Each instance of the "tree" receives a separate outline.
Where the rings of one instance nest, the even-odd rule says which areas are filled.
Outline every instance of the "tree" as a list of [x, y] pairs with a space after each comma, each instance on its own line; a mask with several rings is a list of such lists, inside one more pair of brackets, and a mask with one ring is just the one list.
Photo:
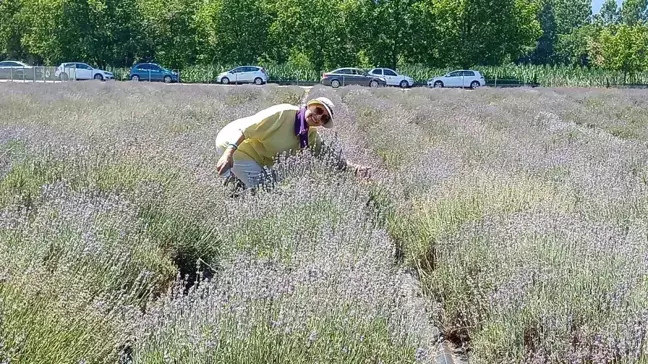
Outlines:
[[617, 6], [616, 0], [606, 0], [601, 9], [600, 13], [600, 17], [602, 21], [603, 25], [610, 25], [617, 24], [619, 20], [619, 12]]
[[396, 68], [400, 58], [406, 54], [408, 49], [411, 49], [415, 35], [413, 31], [413, 12], [414, 0], [382, 0], [378, 1], [370, 0], [365, 0], [363, 6], [366, 10], [362, 16], [365, 21], [364, 34], [368, 35], [365, 40], [364, 44], [368, 55], [376, 65], [386, 67]]
[[571, 33], [564, 35], [560, 35], [556, 47], [556, 54], [553, 56], [562, 63], [566, 64], [582, 66], [588, 66], [592, 65], [592, 56], [591, 51], [593, 42], [595, 43], [602, 28], [596, 24], [588, 24], [575, 29]]
[[469, 67], [475, 65], [494, 65], [511, 61], [531, 52], [541, 34], [541, 29], [537, 16], [539, 10], [537, 1], [523, 0], [439, 0], [433, 3], [433, 14], [439, 39], [440, 58], [447, 60], [448, 64], [464, 67]]
[[83, 61], [100, 66], [113, 65], [126, 65], [134, 59], [139, 46], [140, 26], [138, 22], [139, 16], [135, 5], [132, 1], [122, 0], [71, 0], [65, 1], [43, 0], [39, 2], [33, 1], [23, 1], [17, 16], [20, 29], [20, 46], [24, 54], [30, 54], [34, 61], [55, 64], [66, 61]]
[[273, 47], [281, 51], [284, 57], [292, 54], [305, 56], [318, 72], [343, 65], [356, 64], [361, 42], [366, 36], [360, 33], [352, 33], [358, 29], [354, 22], [359, 20], [351, 15], [355, 11], [360, 11], [357, 7], [361, 0], [279, 0], [274, 4], [276, 16], [270, 28], [270, 41]]
[[603, 29], [596, 44], [592, 52], [595, 56], [595, 63], [599, 66], [609, 70], [620, 71], [624, 73], [624, 79], [629, 74], [648, 68], [648, 27], [640, 25], [629, 25], [623, 24], [618, 26], [611, 26]]
[[553, 0], [553, 4], [558, 34], [565, 35], [569, 34], [576, 29], [578, 29], [589, 23], [592, 15], [592, 9], [591, 0]]
[[145, 36], [140, 42], [140, 55], [144, 61], [155, 61], [171, 68], [178, 68], [195, 63], [200, 45], [198, 44], [199, 32], [195, 18], [200, 0], [138, 0], [138, 12], [142, 17], [142, 31]]
[[268, 11], [267, 4], [261, 1], [251, 0], [211, 0], [203, 3], [199, 13], [199, 19], [203, 31], [206, 35], [206, 41], [205, 48], [200, 51], [207, 56], [207, 62], [236, 63], [250, 63], [255, 62], [263, 55], [267, 48], [268, 32], [271, 20]]
[[53, 64], [66, 57], [63, 49], [59, 47], [61, 34], [60, 21], [63, 11], [62, 4], [50, 0], [46, 0], [39, 2], [26, 0], [21, 2], [21, 6], [18, 15], [19, 21], [21, 25], [21, 44], [25, 52], [31, 54], [37, 61], [41, 61], [47, 64]]
[[96, 49], [96, 64], [102, 66], [110, 65], [115, 66], [131, 66], [139, 57], [139, 49], [145, 35], [142, 31], [141, 16], [138, 10], [136, 2], [128, 0], [105, 0], [105, 7], [100, 17], [94, 20], [99, 26], [96, 38], [98, 45]]
[[555, 47], [558, 39], [557, 26], [555, 15], [553, 0], [542, 0], [542, 6], [539, 17], [539, 21], [542, 29], [542, 35], [538, 40], [536, 48], [529, 58], [533, 64], [548, 64], [553, 63], [554, 59]]
[[621, 7], [620, 14], [620, 19], [623, 24], [630, 25], [634, 25], [639, 23], [648, 21], [648, 0], [625, 0]]
[[21, 1], [0, 1], [0, 58], [8, 57], [13, 59], [25, 56], [21, 42], [21, 25], [18, 17], [21, 7]]
[[583, 53], [583, 49], [587, 50], [587, 39], [585, 36], [591, 29], [586, 29], [589, 24], [592, 17], [591, 0], [552, 0], [554, 4], [557, 37], [554, 49], [555, 51], [553, 61], [557, 63], [583, 65], [587, 64], [589, 58], [587, 52]]
[[439, 32], [436, 23], [439, 20], [434, 17], [435, 10], [432, 1], [418, 0], [411, 5], [411, 34], [410, 47], [404, 49], [404, 54], [409, 62], [431, 66], [437, 66], [442, 67], [446, 65], [445, 60], [441, 59], [439, 55], [440, 48], [439, 45]]

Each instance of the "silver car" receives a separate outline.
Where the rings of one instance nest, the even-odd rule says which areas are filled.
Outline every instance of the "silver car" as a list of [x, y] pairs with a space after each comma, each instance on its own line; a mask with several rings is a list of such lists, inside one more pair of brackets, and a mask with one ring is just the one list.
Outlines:
[[42, 70], [39, 69], [22, 62], [18, 61], [5, 60], [0, 62], [0, 79], [21, 80], [32, 80], [36, 77], [38, 79], [42, 77]]

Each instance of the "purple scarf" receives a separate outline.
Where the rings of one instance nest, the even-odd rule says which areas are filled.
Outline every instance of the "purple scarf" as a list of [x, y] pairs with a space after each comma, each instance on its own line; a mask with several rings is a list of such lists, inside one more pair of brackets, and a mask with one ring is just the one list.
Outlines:
[[305, 120], [305, 116], [306, 108], [302, 107], [296, 115], [295, 120], [295, 125], [294, 127], [295, 133], [299, 138], [301, 148], [306, 148], [308, 145], [308, 129], [309, 127]]

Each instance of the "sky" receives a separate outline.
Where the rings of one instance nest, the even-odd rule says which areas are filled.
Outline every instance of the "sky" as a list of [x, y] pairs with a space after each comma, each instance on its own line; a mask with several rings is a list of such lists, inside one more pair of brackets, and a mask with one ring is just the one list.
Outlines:
[[[599, 12], [601, 7], [605, 0], [592, 0], [593, 13], [595, 14]], [[621, 4], [623, 0], [617, 0], [617, 4], [619, 5]]]

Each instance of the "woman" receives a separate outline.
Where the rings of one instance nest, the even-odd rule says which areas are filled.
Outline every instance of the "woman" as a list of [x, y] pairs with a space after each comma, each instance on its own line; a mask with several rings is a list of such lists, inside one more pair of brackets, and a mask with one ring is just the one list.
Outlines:
[[[304, 108], [288, 104], [281, 104], [270, 107], [250, 116], [233, 121], [221, 130], [216, 138], [217, 152], [221, 156], [216, 166], [218, 174], [228, 177], [235, 176], [248, 188], [255, 188], [263, 181], [264, 167], [272, 168], [276, 155], [286, 152], [296, 151], [300, 149], [310, 148], [318, 153], [323, 149], [322, 141], [315, 127], [333, 128], [334, 105], [328, 98], [320, 97], [308, 101]], [[369, 168], [344, 161], [343, 168], [349, 167], [354, 168], [356, 173], [367, 174]]]

